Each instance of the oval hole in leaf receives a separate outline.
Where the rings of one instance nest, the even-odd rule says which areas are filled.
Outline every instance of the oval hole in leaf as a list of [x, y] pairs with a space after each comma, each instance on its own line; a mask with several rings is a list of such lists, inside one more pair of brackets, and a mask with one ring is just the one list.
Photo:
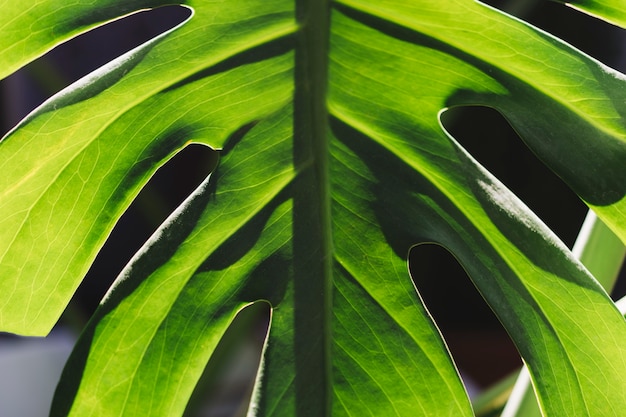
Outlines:
[[526, 147], [520, 138], [501, 114], [491, 108], [466, 106], [449, 109], [441, 115], [441, 121], [446, 130], [479, 162], [522, 200], [551, 229], [571, 248], [574, 242], [587, 211], [586, 207], [576, 195]]
[[445, 339], [454, 360], [460, 370], [465, 383], [471, 396], [477, 393], [473, 388], [483, 389], [505, 377], [521, 365], [519, 354], [505, 330], [475, 287], [462, 267], [450, 252], [441, 246], [433, 244], [422, 244], [412, 248], [409, 255], [409, 268], [414, 282]]
[[75, 313], [87, 318], [92, 314], [100, 301], [116, 277], [130, 259], [160, 225], [206, 177], [216, 167], [218, 152], [200, 144], [190, 144], [172, 158], [156, 172], [118, 222], [101, 250], [74, 296], [71, 303]]
[[[560, 237], [563, 242], [571, 248], [577, 236], [587, 211], [586, 205], [550, 170], [526, 147], [521, 139], [502, 115], [495, 110], [487, 107], [455, 107], [442, 113], [441, 120], [444, 127], [467, 151], [511, 190]], [[611, 294], [614, 301], [626, 295], [626, 263], [625, 263]]]
[[270, 305], [266, 302], [257, 302], [248, 306], [238, 313], [235, 319], [218, 344], [201, 377], [194, 391], [185, 411], [184, 417], [219, 416], [245, 416], [252, 393], [257, 372], [260, 363], [263, 346], [268, 333], [270, 314]]
[[101, 66], [139, 45], [180, 24], [190, 17], [191, 12], [189, 8], [177, 5], [170, 5], [135, 13], [92, 30], [58, 46], [40, 58], [34, 61], [0, 82], [0, 137], [36, 107], [52, 95]]

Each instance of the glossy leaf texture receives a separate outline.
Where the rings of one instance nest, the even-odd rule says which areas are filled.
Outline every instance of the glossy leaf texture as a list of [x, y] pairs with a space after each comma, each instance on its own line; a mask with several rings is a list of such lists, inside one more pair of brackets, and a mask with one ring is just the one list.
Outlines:
[[[534, 151], [625, 241], [624, 205], [626, 78], [547, 34], [472, 0], [323, 1], [191, 0], [185, 3], [194, 13], [186, 23], [132, 51], [49, 100], [0, 142], [0, 323], [3, 330], [24, 334], [45, 334], [55, 323], [114, 225], [155, 170], [191, 142], [222, 150], [218, 167], [132, 259], [86, 328], [59, 383], [51, 415], [180, 415], [220, 337], [244, 307], [254, 302], [269, 302], [272, 316], [251, 412], [261, 416], [356, 415], [472, 415], [471, 406], [444, 343], [411, 280], [406, 264], [411, 246], [435, 242], [453, 252], [508, 331], [529, 368], [545, 415], [618, 416], [626, 404], [626, 322], [601, 287], [545, 225], [440, 127], [439, 114], [451, 106], [484, 105], [500, 110]], [[106, 0], [73, 4], [53, 0], [37, 1], [25, 10], [20, 2], [5, 0], [0, 21], [3, 68], [10, 72], [71, 36], [139, 8], [161, 6], [163, 2]]]

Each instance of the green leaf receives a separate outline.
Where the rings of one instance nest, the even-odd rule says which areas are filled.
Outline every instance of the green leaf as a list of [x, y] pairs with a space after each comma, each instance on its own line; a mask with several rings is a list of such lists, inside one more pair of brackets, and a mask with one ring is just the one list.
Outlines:
[[605, 20], [623, 28], [626, 27], [626, 18], [624, 15], [623, 9], [624, 4], [619, 0], [577, 0], [565, 2], [558, 0], [556, 0], [569, 6]]
[[[626, 250], [624, 244], [590, 211], [587, 215], [576, 240], [572, 252], [594, 275], [605, 289], [611, 290], [617, 280]], [[542, 415], [533, 392], [528, 372], [525, 366], [514, 381], [510, 378], [502, 384], [499, 390], [491, 394], [488, 391], [485, 395], [485, 400], [475, 405], [476, 410], [478, 405], [487, 410], [492, 398], [498, 399], [497, 395], [508, 387], [511, 391], [502, 413], [502, 417], [522, 416], [527, 417], [535, 416], [539, 417]]]
[[[132, 51], [46, 102], [0, 143], [0, 284], [0, 328], [23, 334], [45, 334], [56, 322], [113, 226], [157, 168], [192, 141], [222, 150], [219, 166], [133, 258], [86, 327], [59, 384], [51, 415], [180, 415], [219, 339], [244, 306], [263, 299], [272, 306], [271, 323], [252, 407], [258, 416], [338, 415], [473, 415], [453, 362], [407, 271], [407, 254], [413, 245], [437, 242], [455, 255], [508, 331], [529, 368], [545, 415], [618, 416], [625, 405], [626, 322], [599, 284], [542, 222], [442, 129], [438, 116], [449, 106], [491, 105], [507, 118], [529, 146], [551, 168], [625, 241], [625, 78], [547, 34], [471, 0], [424, 1], [190, 1], [193, 16], [184, 24]], [[70, 36], [136, 9], [159, 6], [161, 2], [94, 1], [71, 5], [55, 0], [37, 1], [28, 10], [10, 0], [0, 16], [2, 65], [9, 73]]]

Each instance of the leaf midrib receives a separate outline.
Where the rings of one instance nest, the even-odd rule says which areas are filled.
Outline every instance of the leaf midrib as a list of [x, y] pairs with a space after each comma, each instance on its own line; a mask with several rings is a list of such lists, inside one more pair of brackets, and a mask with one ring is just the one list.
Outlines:
[[330, 25], [330, 0], [298, 0], [296, 4], [296, 18], [300, 28], [297, 38], [295, 61], [295, 75], [293, 161], [298, 176], [294, 189], [293, 221], [295, 330], [294, 335], [296, 414], [304, 416], [328, 416], [332, 414], [332, 386], [330, 348], [331, 344], [332, 282], [332, 237], [330, 207], [328, 112], [326, 104], [328, 79], [328, 60]]

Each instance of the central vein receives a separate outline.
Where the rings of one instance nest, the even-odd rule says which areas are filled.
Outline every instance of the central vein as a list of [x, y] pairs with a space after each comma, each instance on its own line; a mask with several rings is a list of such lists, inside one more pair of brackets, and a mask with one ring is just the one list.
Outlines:
[[331, 366], [330, 362], [331, 328], [332, 256], [330, 206], [330, 192], [328, 168], [328, 116], [326, 105], [328, 70], [328, 53], [330, 22], [330, 9], [329, 0], [299, 0], [297, 4], [296, 14], [300, 29], [296, 53], [294, 123], [294, 161], [296, 170], [299, 174], [294, 193], [294, 256], [296, 397], [298, 416], [329, 416], [331, 412]]

